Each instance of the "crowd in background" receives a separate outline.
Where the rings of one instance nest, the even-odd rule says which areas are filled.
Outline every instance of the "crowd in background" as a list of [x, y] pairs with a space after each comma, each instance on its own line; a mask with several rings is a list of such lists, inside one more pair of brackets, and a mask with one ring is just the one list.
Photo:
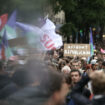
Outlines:
[[78, 56], [72, 57], [64, 57], [63, 52], [64, 52], [64, 48], [62, 47], [61, 49], [57, 50], [48, 51], [46, 54], [42, 55], [44, 59], [40, 59], [40, 56], [35, 56], [34, 59], [28, 59], [26, 63], [25, 60], [23, 64], [23, 62], [19, 64], [15, 61], [10, 60], [7, 62], [0, 61], [0, 105], [104, 105], [105, 103], [105, 54], [100, 52], [100, 45], [97, 45], [98, 49], [97, 47], [95, 51], [93, 56], [89, 58], [83, 57], [76, 57]]

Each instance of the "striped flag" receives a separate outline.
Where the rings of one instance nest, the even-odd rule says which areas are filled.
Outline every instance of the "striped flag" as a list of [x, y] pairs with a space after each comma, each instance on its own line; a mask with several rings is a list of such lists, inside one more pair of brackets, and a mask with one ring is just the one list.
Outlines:
[[16, 29], [15, 25], [16, 27], [16, 11], [14, 11], [8, 20], [7, 25], [6, 23], [4, 29], [3, 27], [0, 33], [0, 34], [2, 38], [6, 29], [7, 38], [8, 40], [13, 39], [17, 37], [16, 31], [15, 27]]
[[94, 54], [94, 53], [93, 40], [92, 29], [90, 27], [90, 44], [91, 52], [91, 56], [95, 55]]
[[8, 44], [7, 35], [6, 36], [6, 31], [5, 29], [4, 34], [2, 38], [2, 49], [1, 53], [2, 59], [7, 60], [12, 56], [13, 56], [13, 54]]

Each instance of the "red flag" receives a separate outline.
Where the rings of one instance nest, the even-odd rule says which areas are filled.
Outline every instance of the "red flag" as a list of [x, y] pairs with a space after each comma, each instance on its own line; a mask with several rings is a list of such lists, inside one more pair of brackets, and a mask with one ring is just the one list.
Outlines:
[[8, 14], [3, 14], [5, 15], [0, 16], [0, 31], [1, 31], [3, 27], [4, 27], [7, 22], [8, 16]]
[[5, 49], [3, 45], [2, 44], [1, 55], [1, 59], [4, 60], [5, 60]]

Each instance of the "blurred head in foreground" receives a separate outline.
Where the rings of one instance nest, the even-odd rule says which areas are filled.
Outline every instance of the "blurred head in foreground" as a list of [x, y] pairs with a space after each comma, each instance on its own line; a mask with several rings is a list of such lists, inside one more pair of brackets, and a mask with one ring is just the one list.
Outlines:
[[105, 95], [105, 74], [103, 72], [95, 71], [94, 73], [90, 74], [90, 75], [92, 82], [92, 87], [94, 95]]
[[[8, 100], [10, 104], [11, 105], [36, 105], [34, 104], [39, 105], [51, 105], [49, 104], [56, 105], [62, 105], [64, 103], [66, 95], [67, 95], [68, 91], [68, 86], [63, 76], [59, 73], [55, 71], [50, 70], [47, 66], [42, 63], [44, 62], [38, 62], [38, 61], [36, 62], [32, 61], [30, 62], [26, 65], [25, 65], [24, 69], [28, 70], [28, 72], [22, 72], [25, 76], [25, 78], [23, 76], [23, 80], [24, 79], [26, 79], [26, 83], [25, 81], [23, 85], [23, 82], [18, 82], [16, 81], [20, 86], [20, 83], [22, 87], [21, 90], [12, 95], [8, 98]], [[27, 75], [27, 78], [31, 78], [27, 80], [26, 78]], [[16, 78], [20, 81], [21, 79]], [[18, 76], [17, 74], [16, 76]], [[27, 74], [24, 74], [25, 73]]]

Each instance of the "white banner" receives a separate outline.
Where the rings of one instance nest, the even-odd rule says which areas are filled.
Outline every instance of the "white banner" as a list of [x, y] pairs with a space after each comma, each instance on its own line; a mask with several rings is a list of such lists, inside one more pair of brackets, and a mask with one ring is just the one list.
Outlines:
[[[16, 23], [18, 27], [19, 27], [25, 31], [28, 32], [28, 31], [34, 33], [35, 37], [38, 36], [36, 37], [40, 37], [38, 39], [40, 43], [41, 43], [44, 48], [44, 50], [58, 49], [63, 45], [62, 38], [61, 36], [55, 33], [55, 26], [53, 22], [52, 22], [48, 19], [47, 19], [45, 24], [41, 29], [37, 27], [25, 24], [18, 22]], [[34, 36], [32, 42], [35, 40], [37, 39], [35, 38], [34, 40]], [[31, 43], [31, 40], [30, 41]]]

